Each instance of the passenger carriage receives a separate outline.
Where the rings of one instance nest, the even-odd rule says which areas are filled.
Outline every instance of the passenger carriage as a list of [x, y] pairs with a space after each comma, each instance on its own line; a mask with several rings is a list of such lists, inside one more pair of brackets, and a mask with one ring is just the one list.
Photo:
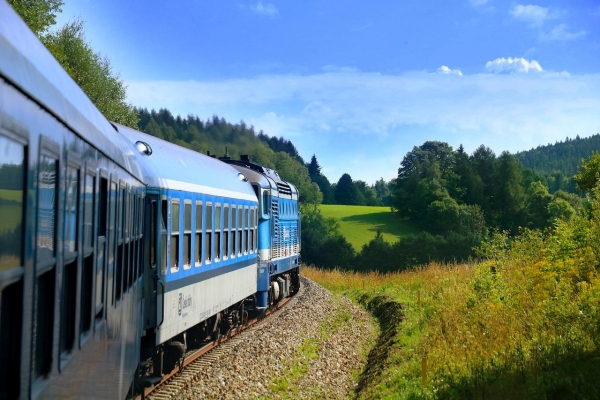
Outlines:
[[144, 167], [144, 180], [148, 184], [146, 201], [147, 211], [146, 259], [145, 272], [148, 277], [145, 290], [144, 347], [148, 352], [159, 351], [155, 356], [155, 363], [165, 363], [162, 367], [154, 367], [154, 374], [171, 369], [187, 339], [199, 341], [208, 336], [226, 332], [229, 327], [241, 322], [247, 310], [245, 298], [254, 296], [257, 290], [257, 221], [258, 201], [252, 188], [243, 174], [218, 160], [120, 125], [118, 129], [125, 137], [140, 148], [140, 162]]

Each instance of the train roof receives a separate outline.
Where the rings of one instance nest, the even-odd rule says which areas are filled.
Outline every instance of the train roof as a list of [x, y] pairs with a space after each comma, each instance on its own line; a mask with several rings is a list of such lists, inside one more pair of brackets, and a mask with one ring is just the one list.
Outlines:
[[134, 151], [128, 142], [124, 141], [114, 128], [73, 80], [6, 1], [0, 0], [0, 77], [19, 89], [77, 134], [122, 167], [137, 177], [141, 177], [141, 171], [137, 165]]
[[224, 162], [231, 165], [244, 174], [250, 181], [258, 184], [263, 188], [270, 188], [273, 195], [280, 197], [285, 197], [297, 200], [299, 196], [297, 188], [291, 183], [281, 178], [277, 172], [261, 165], [253, 162], [246, 156], [242, 156], [242, 160], [235, 160], [228, 157], [219, 158]]
[[[149, 187], [154, 187], [210, 194], [219, 196], [257, 201], [256, 194], [244, 175], [234, 168], [217, 159], [202, 154], [119, 124], [115, 124], [122, 135], [134, 145], [140, 142], [138, 157], [143, 169], [144, 181]], [[146, 144], [151, 150], [144, 152]]]

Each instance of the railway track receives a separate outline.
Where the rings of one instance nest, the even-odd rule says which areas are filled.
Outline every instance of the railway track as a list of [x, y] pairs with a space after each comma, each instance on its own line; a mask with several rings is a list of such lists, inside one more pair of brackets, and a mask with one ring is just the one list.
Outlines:
[[226, 335], [220, 337], [215, 341], [211, 342], [200, 348], [186, 353], [182, 364], [168, 374], [164, 375], [161, 381], [154, 386], [145, 389], [143, 393], [134, 398], [137, 400], [169, 400], [175, 398], [191, 382], [195, 381], [206, 366], [211, 364], [217, 360], [220, 354], [243, 339], [238, 335], [241, 333], [268, 318], [274, 318], [287, 307], [292, 306], [303, 291], [303, 285], [301, 285], [299, 291], [292, 296], [282, 300], [274, 307], [268, 310], [264, 315], [249, 321], [245, 324], [237, 328], [233, 329]]

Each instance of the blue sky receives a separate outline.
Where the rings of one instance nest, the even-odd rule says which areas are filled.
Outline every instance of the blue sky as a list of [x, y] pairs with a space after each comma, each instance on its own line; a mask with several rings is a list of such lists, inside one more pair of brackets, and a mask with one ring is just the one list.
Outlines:
[[78, 16], [85, 22], [86, 34], [94, 49], [109, 58], [113, 67], [128, 86], [128, 100], [138, 107], [165, 108], [183, 116], [192, 114], [204, 119], [217, 115], [235, 123], [242, 120], [269, 135], [290, 138], [306, 161], [315, 153], [325, 175], [334, 183], [345, 173], [371, 184], [381, 177], [388, 180], [396, 176], [400, 162], [407, 152], [427, 140], [445, 141], [455, 148], [462, 144], [469, 153], [483, 143], [499, 154], [505, 150], [516, 152], [578, 135], [585, 137], [600, 132], [600, 4], [596, 1], [543, 1], [529, 2], [491, 0], [403, 1], [237, 1], [191, 0], [103, 1], [65, 0], [58, 25]]

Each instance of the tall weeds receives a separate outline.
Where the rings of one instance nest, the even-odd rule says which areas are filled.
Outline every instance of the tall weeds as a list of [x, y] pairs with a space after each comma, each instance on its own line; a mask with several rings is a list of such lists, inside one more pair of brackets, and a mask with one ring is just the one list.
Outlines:
[[[589, 213], [556, 225], [552, 232], [524, 231], [518, 237], [510, 239], [506, 234], [498, 233], [478, 250], [483, 262], [455, 265], [432, 264], [410, 272], [382, 274], [373, 273], [365, 274], [304, 268], [304, 274], [334, 291], [343, 293], [356, 300], [386, 295], [403, 304], [404, 319], [387, 355], [386, 370], [374, 379], [368, 392], [372, 397], [425, 398], [600, 398], [600, 382], [596, 376], [600, 370], [600, 284], [598, 273], [600, 262], [600, 217], [598, 199], [593, 199]], [[423, 388], [421, 370], [424, 359], [427, 367], [427, 387]]]

